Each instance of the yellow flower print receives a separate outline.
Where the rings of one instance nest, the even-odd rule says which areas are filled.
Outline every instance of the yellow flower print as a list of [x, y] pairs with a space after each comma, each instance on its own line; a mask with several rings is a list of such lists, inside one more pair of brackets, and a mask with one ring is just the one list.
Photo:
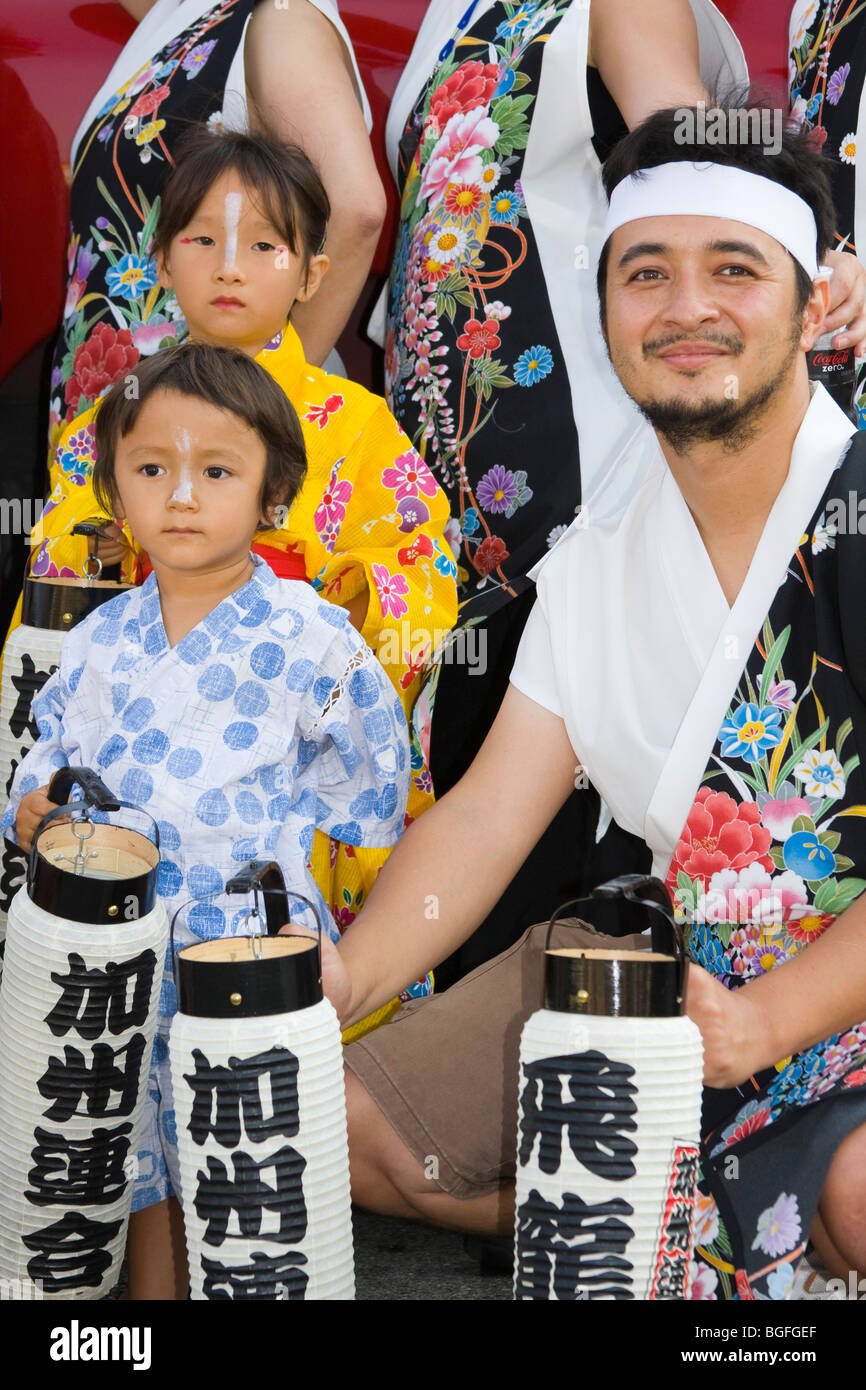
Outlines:
[[156, 138], [159, 133], [165, 126], [165, 120], [159, 119], [150, 122], [143, 126], [136, 136], [136, 141], [137, 145], [142, 146], [148, 144]]

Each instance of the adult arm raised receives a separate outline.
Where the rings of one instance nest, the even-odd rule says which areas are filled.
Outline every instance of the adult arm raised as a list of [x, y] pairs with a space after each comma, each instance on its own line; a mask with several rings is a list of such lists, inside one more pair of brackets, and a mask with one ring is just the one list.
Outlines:
[[576, 760], [562, 720], [510, 685], [497, 718], [469, 770], [457, 785], [407, 831], [381, 873], [364, 908], [325, 965], [325, 987], [345, 1026], [367, 1015], [441, 961], [470, 935], [492, 908], [573, 789]]
[[297, 304], [291, 317], [304, 345], [307, 360], [320, 364], [337, 341], [365, 282], [385, 216], [385, 194], [374, 160], [352, 66], [340, 33], [309, 0], [293, 0], [287, 9], [264, 3], [255, 8], [246, 33], [245, 62], [250, 125], [301, 146], [319, 170], [332, 207], [326, 246], [331, 270], [310, 304]]

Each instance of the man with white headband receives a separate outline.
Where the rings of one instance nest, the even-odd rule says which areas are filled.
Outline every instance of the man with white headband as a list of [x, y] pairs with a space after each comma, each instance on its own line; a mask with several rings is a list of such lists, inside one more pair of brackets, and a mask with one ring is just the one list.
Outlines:
[[[329, 991], [346, 1022], [365, 1014], [454, 948], [497, 899], [580, 775], [588, 777], [621, 827], [643, 837], [684, 916], [691, 959], [688, 1011], [702, 1031], [705, 1052], [702, 1171], [692, 1296], [786, 1298], [809, 1240], [833, 1274], [866, 1269], [866, 912], [866, 648], [862, 631], [866, 578], [858, 499], [866, 442], [821, 387], [810, 390], [805, 355], [821, 331], [828, 289], [817, 268], [834, 231], [829, 189], [821, 158], [798, 133], [786, 133], [777, 155], [741, 144], [688, 150], [675, 140], [678, 112], [658, 112], [624, 139], [604, 168], [611, 210], [599, 273], [602, 322], [614, 370], [650, 422], [632, 447], [645, 455], [645, 483], [614, 517], [583, 515], [537, 570], [538, 595], [497, 721], [468, 774], [405, 837], [327, 969]], [[509, 1231], [513, 1222], [518, 1040], [522, 1022], [541, 1002], [542, 926], [439, 998], [410, 1005], [396, 1021], [347, 1050], [353, 1185], [360, 1204], [478, 1232]], [[574, 927], [559, 943], [588, 944]]]

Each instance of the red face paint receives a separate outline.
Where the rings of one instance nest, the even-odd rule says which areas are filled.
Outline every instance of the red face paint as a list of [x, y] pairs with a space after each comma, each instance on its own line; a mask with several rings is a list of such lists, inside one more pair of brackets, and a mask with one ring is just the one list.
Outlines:
[[181, 244], [191, 244], [194, 239], [187, 237], [180, 238]]

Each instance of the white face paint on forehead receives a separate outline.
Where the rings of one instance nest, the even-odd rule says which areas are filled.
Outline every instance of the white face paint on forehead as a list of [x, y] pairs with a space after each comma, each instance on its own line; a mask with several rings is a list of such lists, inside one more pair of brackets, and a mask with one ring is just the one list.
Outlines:
[[225, 194], [224, 207], [225, 255], [223, 270], [227, 270], [236, 261], [238, 240], [238, 227], [243, 201], [243, 194], [235, 192]]
[[192, 475], [191, 464], [192, 442], [190, 434], [185, 428], [177, 427], [175, 431], [175, 441], [181, 460], [181, 469], [179, 483], [171, 496], [170, 501], [182, 503], [189, 503], [192, 499]]

